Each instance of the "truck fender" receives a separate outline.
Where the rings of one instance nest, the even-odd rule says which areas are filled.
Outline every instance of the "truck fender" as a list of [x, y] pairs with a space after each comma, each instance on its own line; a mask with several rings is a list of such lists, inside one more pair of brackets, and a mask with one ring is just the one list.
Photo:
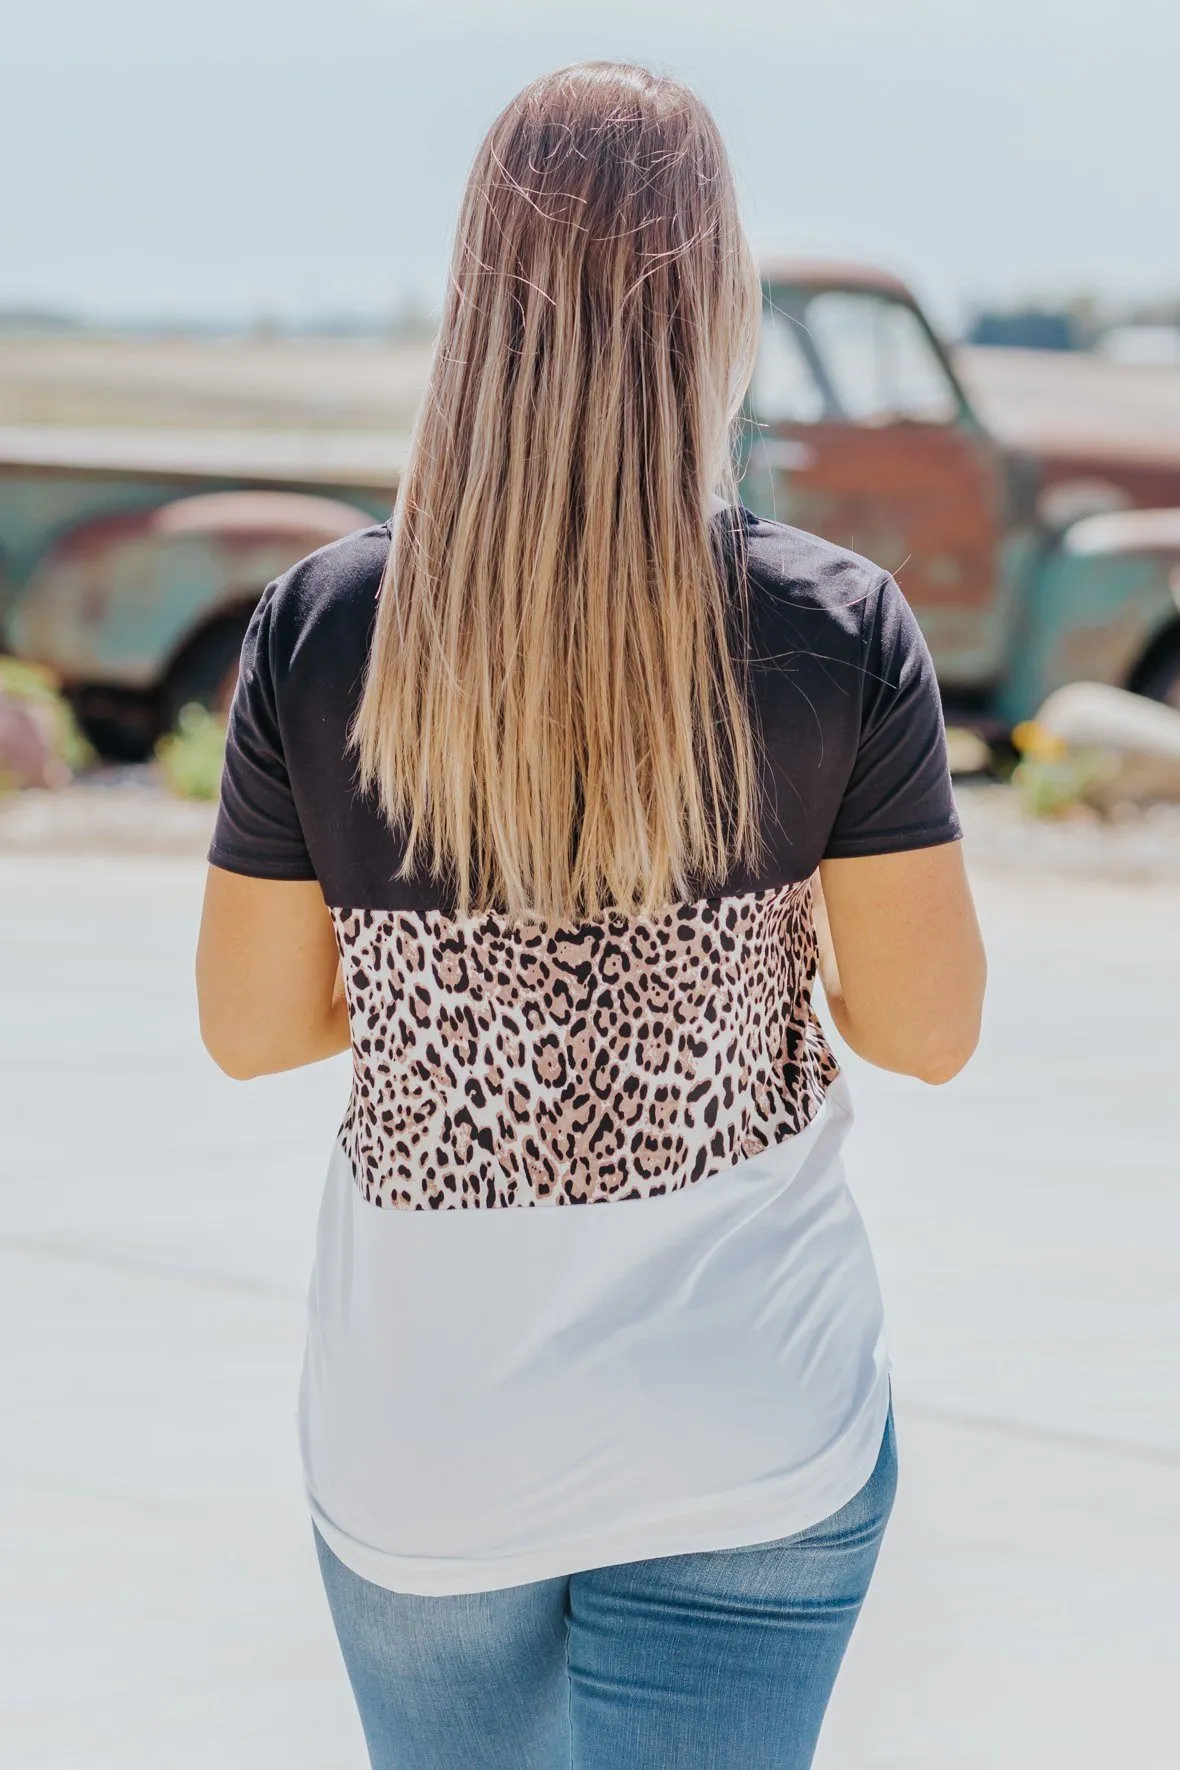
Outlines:
[[999, 710], [1010, 723], [1030, 717], [1050, 693], [1074, 681], [1095, 681], [1119, 687], [1140, 688], [1143, 668], [1180, 613], [1180, 512], [1179, 508], [1111, 512], [1086, 516], [1068, 527], [1032, 574], [1014, 633], [1010, 664]]
[[373, 522], [369, 512], [344, 502], [309, 494], [259, 490], [203, 493], [152, 508], [88, 520], [63, 533], [37, 567], [10, 621], [13, 648], [22, 656], [51, 666], [67, 684], [88, 683], [137, 690], [157, 688], [194, 635], [224, 615], [250, 609], [267, 583], [309, 552]]

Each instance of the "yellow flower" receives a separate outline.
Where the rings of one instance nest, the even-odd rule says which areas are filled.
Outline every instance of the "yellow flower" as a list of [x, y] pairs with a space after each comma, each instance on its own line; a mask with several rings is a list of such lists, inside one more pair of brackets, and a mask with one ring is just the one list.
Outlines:
[[1025, 757], [1033, 761], [1045, 762], [1060, 761], [1068, 754], [1068, 747], [1064, 740], [1048, 731], [1033, 720], [1026, 720], [1016, 725], [1011, 734], [1012, 743]]

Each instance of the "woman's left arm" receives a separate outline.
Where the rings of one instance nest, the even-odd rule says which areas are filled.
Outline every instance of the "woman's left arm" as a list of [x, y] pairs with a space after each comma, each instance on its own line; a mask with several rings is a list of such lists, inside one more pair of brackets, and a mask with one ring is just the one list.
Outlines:
[[349, 1027], [335, 935], [319, 884], [314, 881], [279, 881], [246, 876], [211, 865], [208, 871], [196, 965], [201, 1034], [207, 1050], [226, 1075], [243, 1080], [316, 1062], [348, 1049]]

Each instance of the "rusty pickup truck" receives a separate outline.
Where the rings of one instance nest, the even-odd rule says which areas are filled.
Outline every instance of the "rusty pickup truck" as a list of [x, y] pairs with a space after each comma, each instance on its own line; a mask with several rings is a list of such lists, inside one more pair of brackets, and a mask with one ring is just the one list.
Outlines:
[[[903, 283], [862, 267], [792, 264], [766, 268], [763, 339], [744, 428], [743, 497], [752, 507], [851, 547], [896, 573], [929, 639], [947, 703], [956, 717], [997, 738], [1061, 684], [1083, 678], [1123, 685], [1180, 706], [1180, 436], [1138, 440], [1086, 430], [1044, 447], [1004, 444], [983, 423], [921, 308]], [[0, 431], [0, 647], [53, 668], [99, 749], [123, 757], [144, 755], [186, 702], [225, 703], [249, 611], [265, 583], [303, 553], [389, 512], [404, 456], [405, 439], [344, 433], [68, 430], [24, 425]]]
[[1180, 705], [1180, 407], [1174, 436], [1135, 438], [1086, 426], [1037, 448], [1004, 446], [981, 421], [939, 340], [906, 286], [883, 274], [850, 266], [786, 265], [766, 272], [762, 347], [750, 397], [744, 495], [750, 506], [851, 547], [896, 573], [928, 636], [946, 700], [961, 717], [997, 732], [1030, 715], [1050, 691], [1078, 678], [1117, 684]]

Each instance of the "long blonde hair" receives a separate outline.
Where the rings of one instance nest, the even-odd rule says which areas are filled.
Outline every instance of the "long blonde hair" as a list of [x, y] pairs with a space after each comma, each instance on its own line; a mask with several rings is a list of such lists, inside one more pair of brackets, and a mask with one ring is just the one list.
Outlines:
[[531, 83], [494, 122], [471, 169], [459, 219], [448, 298], [399, 502], [355, 735], [360, 779], [405, 837], [403, 877], [423, 866], [451, 886], [460, 916], [491, 908], [557, 922], [652, 908], [715, 883], [758, 851], [757, 768], [741, 664], [742, 580], [731, 546], [741, 524], [710, 521], [710, 498], [735, 501], [731, 437], [752, 368], [761, 301], [724, 147], [706, 106], [681, 84], [628, 65], [587, 63]]

